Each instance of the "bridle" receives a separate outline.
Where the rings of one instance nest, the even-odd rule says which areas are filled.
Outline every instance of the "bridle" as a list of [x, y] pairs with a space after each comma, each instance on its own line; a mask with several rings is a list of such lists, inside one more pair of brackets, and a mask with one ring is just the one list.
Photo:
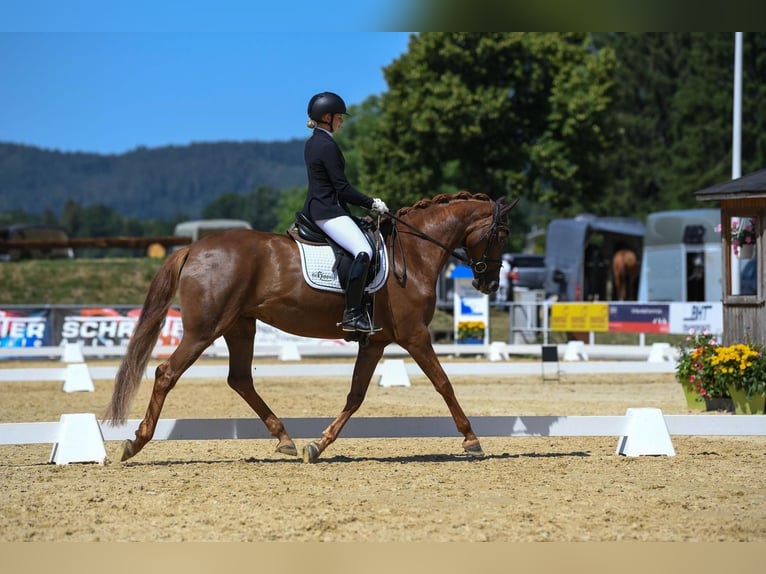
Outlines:
[[[480, 258], [476, 260], [456, 250], [451, 249], [439, 241], [423, 232], [390, 212], [385, 215], [393, 220], [392, 235], [392, 263], [394, 276], [402, 283], [407, 277], [406, 263], [397, 224], [401, 224], [411, 230], [419, 237], [436, 245], [460, 261], [468, 265], [477, 279], [482, 275], [487, 272], [489, 264], [502, 265], [502, 259], [488, 259], [488, 254], [493, 245], [497, 242], [501, 231], [509, 234], [509, 228], [504, 222], [505, 215], [520, 201], [518, 197], [508, 204], [503, 204], [503, 199], [501, 198], [493, 203], [492, 223], [478, 240], [469, 245], [462, 245], [465, 252], [486, 240], [486, 245]], [[402, 253], [403, 268], [401, 274], [397, 272], [394, 252], [397, 244]]]

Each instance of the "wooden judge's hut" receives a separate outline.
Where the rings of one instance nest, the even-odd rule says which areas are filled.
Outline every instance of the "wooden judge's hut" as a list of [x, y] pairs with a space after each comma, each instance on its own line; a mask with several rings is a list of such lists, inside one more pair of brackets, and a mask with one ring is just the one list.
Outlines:
[[695, 195], [699, 201], [720, 201], [721, 218], [722, 264], [723, 344], [748, 343], [759, 345], [766, 345], [766, 284], [764, 278], [766, 266], [766, 241], [764, 234], [766, 219], [766, 168], [730, 181], [698, 191]]

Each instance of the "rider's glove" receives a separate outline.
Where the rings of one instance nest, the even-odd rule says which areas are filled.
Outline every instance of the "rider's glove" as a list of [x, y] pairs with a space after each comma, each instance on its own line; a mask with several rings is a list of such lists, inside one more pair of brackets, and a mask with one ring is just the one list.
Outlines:
[[385, 203], [378, 198], [373, 199], [372, 208], [371, 206], [372, 211], [378, 214], [383, 214], [388, 213], [388, 209]]

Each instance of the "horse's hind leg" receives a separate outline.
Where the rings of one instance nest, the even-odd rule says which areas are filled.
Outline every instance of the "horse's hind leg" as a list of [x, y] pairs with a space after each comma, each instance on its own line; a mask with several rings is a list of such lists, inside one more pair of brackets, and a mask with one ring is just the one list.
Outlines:
[[147, 411], [135, 434], [135, 440], [125, 440], [121, 461], [124, 461], [136, 455], [152, 438], [166, 397], [182, 374], [201, 354], [211, 341], [200, 341], [187, 332], [182, 339], [177, 348], [166, 361], [160, 364], [155, 371], [155, 382]]
[[286, 431], [282, 422], [272, 411], [255, 390], [252, 375], [252, 364], [255, 329], [255, 320], [242, 317], [238, 320], [224, 336], [229, 350], [229, 373], [227, 381], [230, 387], [241, 396], [263, 421], [270, 433], [278, 439], [277, 452], [288, 455], [297, 456], [297, 450], [291, 438]]

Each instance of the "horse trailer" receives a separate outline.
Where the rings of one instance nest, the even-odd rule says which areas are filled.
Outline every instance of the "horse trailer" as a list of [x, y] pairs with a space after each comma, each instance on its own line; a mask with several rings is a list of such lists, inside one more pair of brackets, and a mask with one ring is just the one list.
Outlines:
[[[637, 219], [621, 217], [599, 217], [592, 215], [581, 215], [571, 219], [555, 219], [549, 223], [546, 236], [545, 264], [546, 268], [545, 287], [546, 296], [561, 301], [603, 301], [616, 299], [612, 274], [612, 261], [616, 253], [622, 250], [632, 251], [639, 266], [642, 256], [643, 240], [645, 231], [643, 222]], [[625, 299], [636, 300], [638, 287], [633, 280], [632, 293]]]

